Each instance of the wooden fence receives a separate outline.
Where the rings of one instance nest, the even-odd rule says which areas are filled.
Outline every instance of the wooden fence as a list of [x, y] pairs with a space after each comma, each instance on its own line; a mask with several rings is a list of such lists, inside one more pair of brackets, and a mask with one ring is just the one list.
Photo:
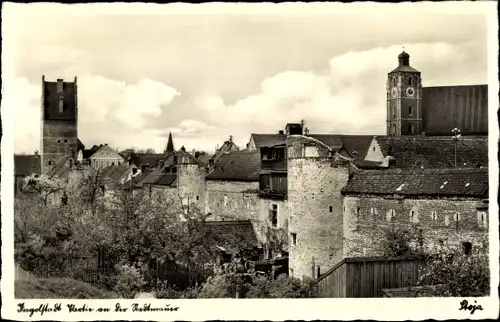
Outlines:
[[326, 298], [359, 298], [384, 297], [382, 289], [391, 289], [412, 286], [416, 286], [421, 274], [421, 270], [425, 264], [423, 258], [390, 258], [372, 257], [370, 258], [346, 258], [332, 268], [320, 277], [315, 285], [315, 292], [317, 297]]

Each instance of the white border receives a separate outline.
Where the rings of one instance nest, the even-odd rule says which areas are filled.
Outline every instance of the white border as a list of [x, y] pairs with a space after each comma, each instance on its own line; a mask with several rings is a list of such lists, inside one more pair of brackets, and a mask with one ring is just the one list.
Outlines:
[[[167, 303], [181, 308], [178, 312], [137, 313], [105, 314], [92, 313], [35, 315], [31, 319], [42, 320], [111, 320], [115, 319], [168, 320], [211, 320], [220, 319], [241, 320], [332, 319], [341, 320], [364, 319], [397, 320], [410, 319], [414, 320], [431, 319], [481, 319], [498, 317], [499, 305], [497, 288], [499, 281], [498, 267], [499, 261], [498, 207], [497, 203], [498, 177], [497, 143], [499, 135], [497, 119], [498, 97], [498, 44], [497, 33], [498, 27], [496, 2], [453, 2], [446, 5], [433, 3], [411, 3], [397, 4], [400, 12], [444, 14], [484, 14], [488, 21], [488, 68], [489, 104], [490, 212], [490, 246], [491, 282], [492, 296], [483, 298], [469, 299], [469, 303], [476, 301], [485, 309], [474, 314], [458, 311], [460, 299], [449, 298], [395, 299], [351, 299], [237, 300], [233, 299], [221, 300], [188, 300], [150, 301], [153, 306], [160, 307]], [[168, 5], [144, 4], [128, 4], [124, 6], [107, 3], [105, 4], [83, 4], [62, 6], [56, 10], [71, 10], [72, 14], [91, 15], [96, 11], [86, 9], [98, 7], [101, 14], [119, 15], [126, 14], [142, 15], [173, 14], [236, 14], [240, 15], [255, 14], [263, 15], [268, 14], [312, 14], [325, 13], [333, 9], [337, 13], [358, 13], [362, 10], [375, 10], [381, 14], [391, 12], [396, 4], [362, 3], [353, 4], [330, 3], [242, 4], [214, 3], [199, 5], [177, 3]], [[16, 303], [25, 302], [27, 306], [37, 306], [44, 303], [50, 304], [59, 303], [86, 304], [92, 307], [113, 307], [118, 302], [124, 307], [129, 307], [131, 303], [145, 303], [149, 301], [129, 300], [63, 300], [32, 300], [22, 301], [13, 299], [14, 266], [13, 259], [13, 233], [4, 233], [13, 231], [12, 213], [13, 205], [13, 111], [2, 107], [3, 138], [2, 143], [2, 237], [2, 317], [17, 320], [30, 320], [28, 316], [15, 314]], [[2, 80], [9, 80], [14, 74], [13, 67], [7, 64], [10, 53], [2, 47]], [[4, 2], [2, 13], [5, 22], [21, 5]], [[9, 86], [9, 82], [3, 82], [3, 87]], [[10, 15], [5, 17], [6, 8]]]

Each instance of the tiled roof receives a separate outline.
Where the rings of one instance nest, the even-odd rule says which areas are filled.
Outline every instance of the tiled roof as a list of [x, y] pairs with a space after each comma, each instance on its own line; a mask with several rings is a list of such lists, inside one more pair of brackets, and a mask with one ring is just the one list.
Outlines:
[[154, 170], [150, 169], [146, 169], [143, 171], [141, 171], [141, 173], [133, 178], [133, 182], [135, 186], [140, 187], [142, 186], [144, 181]]
[[272, 146], [280, 144], [285, 144], [286, 142], [286, 137], [288, 137], [284, 134], [258, 134], [252, 133], [251, 135], [255, 144], [256, 148], [259, 149], [264, 146]]
[[441, 169], [408, 170], [398, 169], [376, 170], [361, 170], [355, 173], [348, 183], [342, 190], [343, 193], [366, 194], [389, 194], [410, 195], [414, 196], [425, 195], [454, 196], [485, 197], [488, 190], [488, 168], [475, 169], [443, 168]]
[[27, 176], [31, 174], [41, 174], [41, 160], [40, 155], [14, 155], [14, 166], [15, 170], [14, 171], [16, 176]]
[[[455, 157], [454, 142], [451, 138], [415, 137], [395, 137], [381, 136], [376, 138], [385, 157], [389, 155], [395, 158], [394, 163], [394, 167], [399, 168], [432, 168], [455, 167]], [[473, 139], [469, 138], [461, 138], [457, 144], [457, 165], [467, 167], [484, 166], [488, 166], [488, 143], [487, 139], [477, 138]]]
[[389, 73], [389, 74], [397, 72], [405, 72], [420, 73], [419, 71], [410, 66], [406, 65], [402, 65], [397, 67]]
[[342, 139], [343, 147], [353, 158], [363, 160], [366, 156], [367, 152], [374, 137], [373, 135], [342, 135]]
[[356, 160], [356, 158], [353, 162], [355, 166], [359, 168], [360, 169], [375, 169], [388, 168], [383, 166], [382, 162], [378, 162], [365, 160]]
[[341, 148], [343, 144], [342, 137], [341, 135], [331, 134], [310, 134], [309, 136], [315, 139], [320, 141], [329, 147], [334, 149], [337, 150]]
[[244, 151], [237, 151], [221, 156], [215, 165], [214, 170], [207, 176], [207, 180], [217, 180], [240, 181], [259, 181], [260, 161], [260, 151], [254, 151], [250, 152]]
[[258, 246], [258, 240], [252, 224], [250, 220], [242, 220], [240, 221], [207, 221], [206, 223], [208, 230], [213, 238], [216, 246], [222, 247], [231, 252], [233, 252], [244, 249], [249, 249]]

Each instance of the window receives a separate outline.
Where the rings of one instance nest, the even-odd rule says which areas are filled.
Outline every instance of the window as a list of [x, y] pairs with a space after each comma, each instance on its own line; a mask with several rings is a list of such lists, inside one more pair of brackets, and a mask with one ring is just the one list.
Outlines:
[[459, 221], [460, 219], [460, 215], [457, 211], [457, 213], [454, 213], [453, 218], [454, 221]]
[[224, 195], [223, 199], [224, 201], [224, 206], [227, 207], [228, 205], [228, 199], [227, 195]]
[[49, 167], [51, 164], [52, 166], [52, 161], [50, 159], [48, 162]]
[[472, 243], [468, 242], [463, 242], [462, 244], [463, 250], [465, 255], [470, 255], [470, 254], [472, 250]]
[[396, 86], [396, 77], [393, 77], [392, 80], [392, 86]]
[[479, 226], [483, 227], [487, 227], [487, 216], [485, 212], [481, 211], [480, 210], [477, 214], [477, 217]]
[[332, 213], [333, 211], [333, 206], [329, 206], [329, 212]]
[[396, 214], [394, 209], [390, 209], [386, 214], [386, 217], [387, 221], [391, 221], [392, 219], [393, 218], [394, 218]]
[[62, 95], [59, 99], [59, 113], [62, 113], [64, 110], [64, 101]]
[[409, 77], [408, 81], [408, 85], [411, 86], [412, 84], [412, 77]]
[[436, 211], [432, 211], [431, 214], [431, 220], [435, 220], [433, 221], [437, 220], [437, 215]]
[[273, 227], [277, 227], [278, 225], [278, 205], [276, 204], [272, 204], [271, 207], [270, 212], [270, 216], [271, 226]]
[[409, 106], [409, 115], [412, 116], [413, 114], [413, 110], [412, 106]]
[[413, 124], [409, 124], [409, 132], [410, 134], [414, 134], [415, 131], [414, 126]]
[[64, 143], [67, 143], [67, 140], [65, 138]]
[[291, 233], [291, 244], [292, 246], [296, 246], [297, 242], [297, 234], [295, 233]]
[[418, 215], [416, 211], [412, 209], [410, 212], [410, 221], [413, 223], [417, 223], [419, 222], [418, 217]]
[[110, 164], [113, 166], [116, 164], [113, 162]]
[[250, 202], [251, 201], [247, 200], [247, 209], [250, 209], [251, 204], [250, 206]]
[[61, 141], [59, 140], [56, 141], [59, 143], [61, 143]]
[[321, 272], [320, 267], [319, 265], [317, 268], [317, 277], [318, 279], [321, 275]]
[[196, 200], [198, 201], [199, 200], [199, 196], [196, 196]]

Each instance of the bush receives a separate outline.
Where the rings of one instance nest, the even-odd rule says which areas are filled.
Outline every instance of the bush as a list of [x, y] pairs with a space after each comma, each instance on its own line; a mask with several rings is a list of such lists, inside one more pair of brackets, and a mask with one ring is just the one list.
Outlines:
[[155, 297], [158, 299], [197, 299], [201, 288], [197, 285], [191, 288], [188, 288], [182, 291], [177, 290], [169, 285], [168, 282], [161, 282], [157, 288], [155, 292]]
[[202, 285], [199, 294], [199, 298], [234, 298], [238, 292], [240, 297], [251, 298], [304, 298], [313, 297], [312, 279], [303, 281], [283, 274], [274, 279], [268, 276], [257, 276], [254, 271], [245, 269], [238, 263], [230, 263], [225, 265], [217, 271], [215, 276], [209, 278], [206, 283]]
[[384, 256], [390, 257], [413, 256], [423, 255], [423, 234], [422, 230], [417, 228], [411, 229], [396, 229], [392, 228], [385, 231], [385, 237], [382, 245], [384, 252]]
[[15, 298], [26, 299], [105, 299], [118, 298], [115, 293], [105, 291], [83, 282], [68, 278], [32, 278], [29, 280], [21, 280], [15, 281]]
[[114, 289], [118, 294], [121, 298], [132, 299], [141, 291], [145, 284], [143, 277], [140, 272], [140, 270], [134, 267], [127, 265], [123, 265], [118, 268], [119, 274], [117, 277], [116, 282]]
[[467, 255], [457, 250], [444, 250], [438, 255], [430, 258], [423, 270], [419, 284], [424, 285], [441, 285], [433, 291], [433, 296], [464, 297], [487, 296], [490, 292], [490, 275], [488, 257], [486, 249], [475, 249], [471, 254]]

